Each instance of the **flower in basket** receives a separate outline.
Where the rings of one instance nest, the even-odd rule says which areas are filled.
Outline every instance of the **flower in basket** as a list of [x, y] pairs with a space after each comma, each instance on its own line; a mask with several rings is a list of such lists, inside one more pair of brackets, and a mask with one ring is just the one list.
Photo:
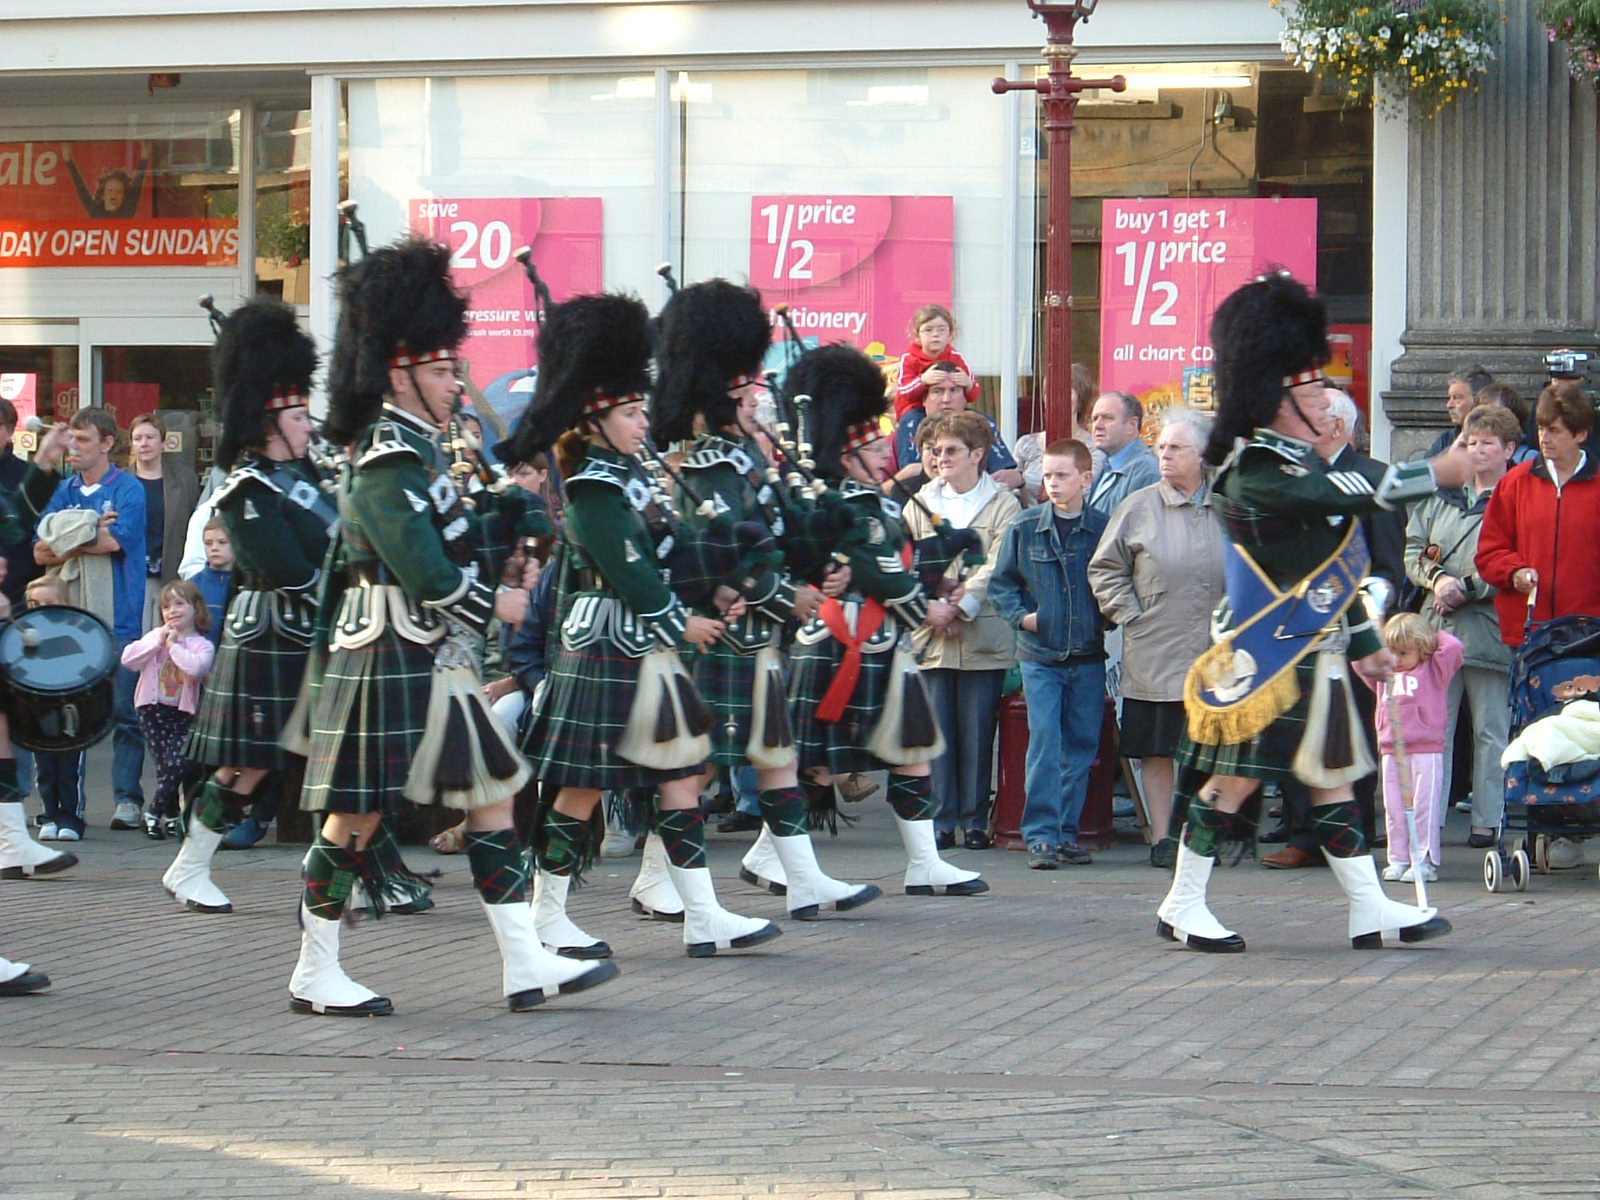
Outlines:
[[1539, 18], [1545, 23], [1551, 43], [1559, 40], [1566, 43], [1569, 71], [1573, 78], [1586, 81], [1600, 89], [1600, 0], [1542, 0], [1538, 10]]
[[[1287, 21], [1280, 43], [1293, 63], [1336, 81], [1346, 105], [1395, 102], [1407, 96], [1424, 115], [1434, 113], [1464, 92], [1475, 87], [1495, 59], [1494, 34], [1500, 19], [1500, 0], [1271, 0]], [[1600, 0], [1589, 0], [1580, 7], [1596, 7]]]

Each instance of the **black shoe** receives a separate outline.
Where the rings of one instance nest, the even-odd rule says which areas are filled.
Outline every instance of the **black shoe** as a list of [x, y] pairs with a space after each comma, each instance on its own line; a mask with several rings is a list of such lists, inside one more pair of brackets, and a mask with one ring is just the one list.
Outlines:
[[1087, 865], [1093, 862], [1092, 855], [1074, 842], [1066, 842], [1057, 848], [1057, 858], [1059, 862], [1068, 865]]
[[1258, 841], [1264, 844], [1283, 844], [1288, 841], [1290, 834], [1289, 828], [1284, 824], [1279, 826], [1260, 835]]
[[739, 833], [757, 831], [761, 826], [761, 818], [757, 815], [735, 811], [729, 813], [716, 824], [716, 831], [720, 833]]
[[970, 850], [985, 850], [992, 847], [992, 841], [985, 831], [976, 829], [966, 831], [963, 841], [963, 848]]
[[1055, 870], [1057, 866], [1058, 849], [1043, 843], [1039, 843], [1029, 847], [1027, 864], [1030, 869], [1039, 870]]
[[1177, 840], [1169, 836], [1158, 841], [1151, 846], [1150, 853], [1150, 862], [1151, 866], [1164, 869], [1173, 869], [1176, 862]]
[[935, 847], [937, 851], [943, 852], [954, 848], [955, 836], [953, 831], [937, 830], [935, 834]]
[[1467, 847], [1477, 849], [1485, 849], [1495, 846], [1498, 840], [1497, 835], [1492, 831], [1480, 832], [1474, 829], [1468, 836]]
[[153, 813], [147, 813], [143, 818], [145, 835], [148, 839], [157, 841], [166, 840], [168, 835], [162, 820], [159, 816]]

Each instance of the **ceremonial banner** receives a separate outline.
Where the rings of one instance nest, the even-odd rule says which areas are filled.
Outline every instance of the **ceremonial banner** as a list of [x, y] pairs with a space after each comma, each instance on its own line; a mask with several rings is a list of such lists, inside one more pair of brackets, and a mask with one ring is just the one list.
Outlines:
[[1248, 199], [1169, 201], [1116, 200], [1104, 201], [1101, 276], [1101, 389], [1127, 391], [1141, 398], [1149, 413], [1184, 400], [1202, 409], [1211, 407], [1210, 321], [1221, 301], [1238, 287], [1270, 269], [1282, 267], [1315, 288], [1317, 212], [1315, 199]]
[[864, 350], [878, 342], [895, 359], [908, 339], [908, 325], [916, 309], [927, 303], [951, 304], [953, 283], [953, 199], [949, 196], [763, 196], [752, 197], [749, 278], [769, 306], [785, 301], [797, 330], [808, 342], [845, 341]]
[[0, 143], [0, 268], [45, 268], [91, 266], [229, 266], [238, 264], [237, 219], [158, 215], [151, 166], [152, 143], [145, 141]]
[[480, 198], [411, 200], [410, 229], [451, 247], [453, 281], [470, 295], [468, 340], [463, 350], [472, 381], [507, 425], [531, 395], [530, 369], [536, 364], [537, 330], [534, 289], [515, 253], [523, 246], [531, 247], [531, 259], [556, 304], [575, 295], [597, 292], [602, 288], [603, 215], [601, 198]]

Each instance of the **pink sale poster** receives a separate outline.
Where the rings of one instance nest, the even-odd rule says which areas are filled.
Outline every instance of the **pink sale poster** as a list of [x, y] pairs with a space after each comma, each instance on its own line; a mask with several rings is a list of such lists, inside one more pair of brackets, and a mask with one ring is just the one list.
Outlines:
[[507, 424], [531, 395], [530, 369], [536, 364], [537, 313], [534, 288], [515, 252], [530, 246], [532, 262], [555, 302], [601, 289], [603, 231], [601, 198], [525, 198], [415, 199], [410, 204], [411, 229], [451, 247], [453, 280], [469, 295], [469, 335], [462, 352], [473, 383]]
[[1101, 268], [1101, 388], [1134, 393], [1153, 411], [1180, 401], [1202, 408], [1211, 407], [1211, 361], [1209, 326], [1216, 308], [1234, 289], [1270, 269], [1282, 267], [1315, 287], [1317, 201], [1273, 198], [1168, 201], [1105, 200]]
[[897, 359], [907, 340], [907, 327], [915, 310], [926, 303], [951, 303], [953, 279], [953, 199], [948, 196], [764, 196], [752, 197], [749, 278], [770, 307], [786, 301], [797, 332], [809, 343], [847, 342], [865, 350], [879, 342], [888, 356]]

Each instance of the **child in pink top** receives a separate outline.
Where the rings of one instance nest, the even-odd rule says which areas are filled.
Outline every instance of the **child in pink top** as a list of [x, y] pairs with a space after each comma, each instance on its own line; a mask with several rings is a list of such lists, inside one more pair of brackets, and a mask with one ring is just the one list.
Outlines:
[[[1411, 881], [1413, 868], [1422, 870], [1425, 881], [1435, 879], [1440, 853], [1441, 797], [1450, 681], [1463, 665], [1463, 643], [1450, 632], [1432, 629], [1419, 614], [1401, 613], [1390, 618], [1383, 629], [1384, 640], [1396, 657], [1396, 671], [1388, 681], [1377, 681], [1356, 669], [1377, 694], [1376, 729], [1379, 744], [1388, 844], [1388, 865], [1382, 877], [1390, 881]], [[1405, 816], [1405, 797], [1396, 751], [1396, 718], [1408, 762], [1413, 804], [1420, 846], [1411, 847]]]
[[964, 389], [969, 405], [977, 400], [980, 391], [975, 377], [964, 357], [952, 346], [957, 325], [951, 311], [943, 305], [931, 304], [918, 309], [911, 322], [912, 341], [901, 358], [894, 403], [894, 415], [897, 423], [910, 408], [921, 407], [934, 380], [928, 373], [934, 362], [948, 362], [959, 370], [958, 382]]
[[210, 624], [210, 612], [196, 584], [180, 579], [163, 586], [159, 596], [162, 623], [125, 648], [121, 664], [139, 672], [134, 699], [143, 736], [157, 763], [157, 786], [144, 816], [146, 836], [161, 841], [176, 827], [179, 790], [185, 768], [184, 748], [203, 682], [211, 667], [215, 649], [205, 634]]

